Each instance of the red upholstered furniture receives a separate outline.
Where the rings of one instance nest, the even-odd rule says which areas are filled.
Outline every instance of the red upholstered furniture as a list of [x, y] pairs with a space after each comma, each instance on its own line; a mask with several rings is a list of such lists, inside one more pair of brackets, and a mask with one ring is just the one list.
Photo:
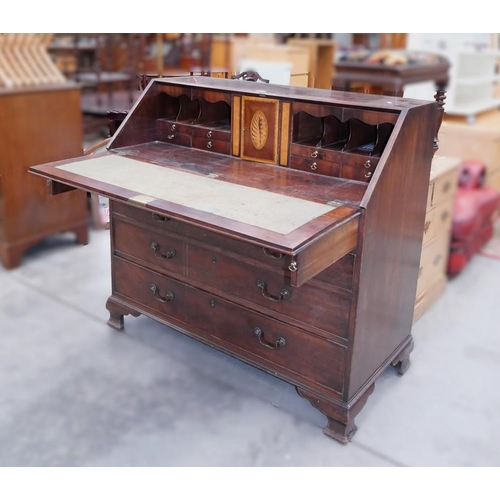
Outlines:
[[464, 268], [471, 258], [476, 253], [486, 244], [493, 234], [493, 215], [500, 206], [500, 192], [492, 188], [483, 185], [487, 167], [482, 163], [477, 161], [466, 161], [460, 166], [459, 184], [457, 189], [454, 208], [451, 245], [448, 266], [448, 275], [451, 277], [456, 275]]

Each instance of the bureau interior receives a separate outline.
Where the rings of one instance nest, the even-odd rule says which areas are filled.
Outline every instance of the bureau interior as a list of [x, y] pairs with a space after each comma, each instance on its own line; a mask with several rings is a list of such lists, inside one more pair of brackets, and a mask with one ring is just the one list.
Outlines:
[[[167, 143], [190, 148], [200, 149], [235, 157], [347, 180], [356, 183], [369, 184], [395, 128], [400, 113], [389, 107], [383, 110], [362, 108], [347, 104], [316, 104], [287, 95], [287, 87], [265, 84], [255, 84], [255, 93], [250, 86], [241, 82], [222, 81], [218, 89], [193, 87], [161, 80], [152, 80], [133, 113], [129, 115], [109, 146], [112, 150], [148, 142]], [[269, 130], [267, 144], [259, 144], [256, 148], [263, 153], [249, 155], [244, 150], [244, 144], [252, 144], [246, 138], [253, 133], [244, 118], [246, 104], [252, 99], [260, 103], [259, 127], [264, 126]], [[276, 107], [265, 105], [277, 101]], [[148, 126], [144, 128], [144, 121], [148, 121]], [[225, 92], [223, 86], [229, 86]], [[256, 109], [253, 103], [252, 112]]]

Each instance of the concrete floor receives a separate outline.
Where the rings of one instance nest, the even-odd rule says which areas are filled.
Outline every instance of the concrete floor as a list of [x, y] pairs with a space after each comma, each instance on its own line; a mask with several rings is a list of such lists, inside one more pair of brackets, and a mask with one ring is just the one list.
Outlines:
[[382, 374], [362, 413], [355, 419], [359, 429], [352, 442], [344, 446], [322, 434], [325, 418], [295, 392], [291, 386], [144, 317], [125, 319], [125, 334], [108, 328], [105, 303], [110, 291], [109, 232], [92, 230], [89, 246], [75, 246], [73, 234], [50, 237], [25, 255], [21, 268], [9, 272], [0, 267], [0, 466], [453, 466], [500, 466], [500, 392], [497, 387], [500, 373], [500, 328], [498, 320], [500, 305], [500, 261], [477, 255], [458, 277], [449, 283], [444, 295], [414, 326], [415, 348], [410, 369], [402, 378], [391, 368]]

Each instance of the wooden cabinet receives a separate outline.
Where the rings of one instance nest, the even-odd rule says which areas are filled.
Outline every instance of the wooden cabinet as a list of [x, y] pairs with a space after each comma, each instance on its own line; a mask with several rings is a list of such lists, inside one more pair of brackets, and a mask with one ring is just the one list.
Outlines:
[[415, 322], [431, 307], [444, 291], [447, 281], [447, 266], [450, 247], [455, 195], [458, 179], [460, 160], [436, 155], [433, 159], [430, 177], [426, 216], [424, 226], [423, 244], [418, 277], [414, 317]]
[[28, 174], [28, 167], [34, 164], [70, 158], [82, 155], [82, 119], [80, 109], [80, 91], [75, 85], [61, 84], [12, 90], [0, 90], [0, 131], [2, 138], [0, 143], [0, 257], [4, 268], [11, 269], [20, 265], [23, 253], [31, 246], [46, 237], [55, 233], [68, 231], [75, 232], [80, 243], [86, 244], [88, 239], [86, 192], [79, 191], [67, 192], [57, 197], [50, 196], [46, 180]]
[[463, 161], [479, 161], [484, 163], [486, 167], [485, 185], [500, 190], [500, 110], [495, 110], [480, 114], [473, 124], [467, 122], [465, 118], [445, 116], [439, 135], [439, 152], [445, 156], [458, 158]]
[[401, 374], [407, 370], [413, 345], [411, 333], [433, 149], [438, 110], [435, 103], [259, 83], [196, 77], [156, 79], [150, 84], [110, 142], [106, 151], [73, 161], [63, 161], [31, 167], [31, 172], [51, 179], [54, 185], [85, 189], [110, 197], [111, 229], [112, 293], [108, 300], [109, 326], [124, 329], [124, 316], [144, 314], [294, 385], [328, 419], [324, 433], [346, 444], [356, 431], [354, 420], [374, 388], [375, 381], [386, 367], [393, 364]]

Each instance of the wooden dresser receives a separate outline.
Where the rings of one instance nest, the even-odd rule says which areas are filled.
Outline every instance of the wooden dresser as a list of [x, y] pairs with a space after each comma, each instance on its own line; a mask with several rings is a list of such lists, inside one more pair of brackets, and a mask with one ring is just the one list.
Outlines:
[[437, 114], [436, 103], [395, 98], [202, 77], [153, 79], [103, 152], [89, 157], [31, 167], [31, 172], [51, 179], [54, 194], [73, 186], [110, 197], [111, 229], [112, 293], [107, 303], [112, 328], [123, 329], [125, 315], [144, 314], [296, 386], [298, 393], [328, 417], [324, 433], [346, 444], [357, 430], [353, 419], [362, 408], [382, 371], [391, 364], [404, 374], [413, 345], [411, 333]]
[[430, 177], [426, 216], [424, 227], [421, 258], [418, 276], [414, 318], [415, 322], [430, 308], [444, 291], [447, 281], [447, 266], [451, 240], [455, 194], [458, 182], [458, 174], [461, 160], [446, 157], [436, 154], [433, 159]]
[[65, 159], [82, 155], [82, 120], [80, 108], [80, 89], [73, 84], [63, 83], [10, 89], [0, 89], [0, 129], [2, 138], [0, 142], [0, 259], [5, 269], [12, 269], [20, 265], [23, 253], [30, 247], [46, 237], [59, 232], [75, 232], [79, 243], [86, 244], [88, 240], [88, 214], [86, 193], [82, 191], [68, 192], [56, 198], [48, 195], [46, 180], [28, 174], [28, 167], [33, 164]]

